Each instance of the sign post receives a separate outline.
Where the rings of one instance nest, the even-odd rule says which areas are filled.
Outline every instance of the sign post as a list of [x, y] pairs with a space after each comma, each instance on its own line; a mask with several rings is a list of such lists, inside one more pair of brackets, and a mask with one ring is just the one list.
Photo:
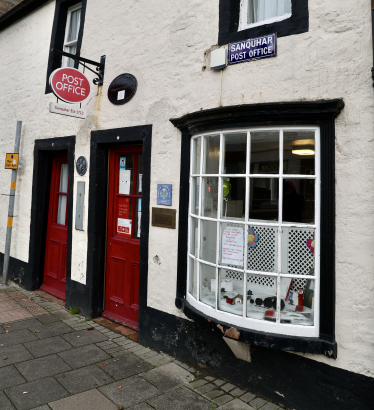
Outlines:
[[[8, 213], [7, 224], [6, 239], [4, 257], [3, 271], [2, 282], [2, 286], [7, 286], [7, 281], [9, 266], [11, 239], [13, 220], [14, 203], [15, 199], [16, 186], [18, 159], [20, 140], [21, 135], [22, 121], [17, 121], [16, 136], [15, 141], [14, 150], [13, 154], [7, 154], [8, 155], [13, 155], [13, 158], [11, 158], [12, 171], [10, 189], [10, 193]], [[7, 162], [8, 158], [6, 158], [6, 168], [7, 166]], [[16, 164], [12, 161], [16, 160]], [[16, 166], [14, 169], [14, 164]]]

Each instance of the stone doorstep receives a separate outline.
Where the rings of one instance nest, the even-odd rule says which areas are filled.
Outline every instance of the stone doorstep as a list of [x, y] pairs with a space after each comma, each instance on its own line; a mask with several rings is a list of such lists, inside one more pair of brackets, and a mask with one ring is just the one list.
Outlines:
[[115, 332], [116, 333], [122, 334], [124, 336], [128, 337], [133, 340], [133, 341], [138, 342], [138, 332], [125, 326], [119, 324], [111, 321], [107, 319], [101, 317], [99, 318], [93, 319], [93, 321]]

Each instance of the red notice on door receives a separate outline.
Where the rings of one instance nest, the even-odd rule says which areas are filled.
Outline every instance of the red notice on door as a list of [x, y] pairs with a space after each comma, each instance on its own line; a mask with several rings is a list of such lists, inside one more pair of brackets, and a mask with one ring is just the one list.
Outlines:
[[129, 220], [130, 208], [129, 210], [130, 204], [130, 198], [126, 197], [119, 197], [118, 200], [118, 207], [117, 230], [117, 234], [123, 236], [127, 237], [131, 237], [132, 229], [132, 222], [131, 217]]

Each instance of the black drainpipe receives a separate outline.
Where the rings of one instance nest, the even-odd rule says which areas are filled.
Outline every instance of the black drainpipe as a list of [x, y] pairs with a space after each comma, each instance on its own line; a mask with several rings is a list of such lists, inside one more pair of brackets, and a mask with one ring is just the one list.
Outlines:
[[373, 51], [373, 65], [372, 72], [373, 86], [374, 88], [374, 0], [372, 0], [372, 33]]

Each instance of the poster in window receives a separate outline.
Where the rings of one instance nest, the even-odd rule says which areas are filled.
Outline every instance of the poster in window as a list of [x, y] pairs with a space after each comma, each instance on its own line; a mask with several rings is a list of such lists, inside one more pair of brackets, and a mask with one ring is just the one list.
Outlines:
[[238, 266], [242, 267], [244, 263], [244, 255], [243, 251], [244, 241], [244, 233], [243, 228], [239, 227], [233, 227], [227, 226], [224, 230], [222, 238], [222, 263]]
[[[117, 227], [117, 231], [118, 235], [124, 236], [127, 237], [131, 237], [131, 226], [130, 203], [130, 198], [120, 197], [118, 199], [118, 213], [117, 220], [118, 218]], [[130, 221], [130, 224], [129, 222], [125, 221]]]

